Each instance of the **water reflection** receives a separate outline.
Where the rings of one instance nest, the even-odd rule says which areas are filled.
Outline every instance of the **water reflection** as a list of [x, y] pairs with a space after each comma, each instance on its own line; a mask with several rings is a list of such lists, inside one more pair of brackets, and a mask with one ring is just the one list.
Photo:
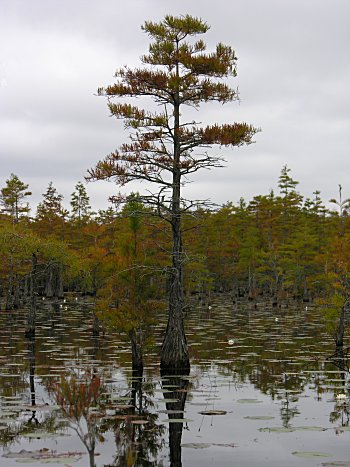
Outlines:
[[181, 451], [182, 434], [184, 427], [184, 414], [188, 388], [189, 384], [188, 377], [189, 373], [189, 369], [187, 370], [170, 373], [164, 370], [161, 372], [163, 393], [169, 422], [169, 443], [170, 465], [172, 467], [182, 467], [182, 449]]
[[[95, 463], [98, 467], [131, 465], [156, 467], [161, 464], [175, 466], [190, 465], [213, 466], [210, 454], [215, 448], [222, 465], [232, 465], [225, 457], [233, 456], [236, 465], [257, 465], [254, 455], [256, 445], [267, 460], [261, 467], [286, 462], [273, 450], [276, 443], [275, 430], [283, 428], [284, 446], [283, 456], [289, 453], [288, 446], [297, 446], [300, 439], [310, 444], [310, 449], [326, 450], [333, 454], [335, 461], [345, 461], [349, 438], [349, 372], [347, 347], [335, 349], [333, 339], [326, 334], [320, 311], [310, 305], [306, 314], [304, 308], [272, 309], [259, 302], [253, 307], [212, 296], [210, 311], [193, 308], [186, 318], [192, 363], [191, 385], [187, 375], [159, 374], [158, 350], [164, 325], [159, 322], [155, 336], [156, 346], [146, 355], [144, 372], [132, 371], [132, 354], [124, 336], [110, 333], [92, 337], [93, 321], [92, 306], [73, 301], [40, 301], [37, 311], [35, 339], [23, 339], [27, 316], [26, 309], [0, 314], [0, 339], [3, 344], [0, 350], [0, 443], [8, 454], [19, 441], [24, 449], [39, 450], [48, 447], [63, 453], [72, 448], [81, 450], [81, 444], [75, 433], [64, 428], [66, 424], [48, 392], [50, 385], [63, 373], [81, 377], [85, 374], [103, 378], [103, 388], [98, 409], [98, 423], [95, 436]], [[211, 421], [198, 413], [208, 409], [223, 409], [226, 413]], [[298, 438], [293, 433], [302, 427], [312, 431], [317, 425], [323, 437], [307, 435]], [[74, 465], [85, 467], [88, 459], [86, 455]], [[337, 448], [333, 445], [335, 433], [339, 434]], [[233, 451], [225, 455], [225, 447]], [[50, 441], [49, 434], [55, 437]]]
[[[28, 350], [29, 372], [29, 380], [30, 392], [31, 405], [34, 409], [36, 404], [35, 385], [35, 365], [36, 361], [35, 350], [35, 336], [31, 336], [28, 340]], [[32, 412], [32, 416], [28, 421], [28, 423], [34, 422], [37, 426], [39, 423], [38, 419], [36, 416], [36, 411], [35, 408]]]
[[129, 466], [142, 467], [155, 467], [159, 465], [157, 460], [159, 451], [163, 448], [164, 444], [163, 434], [165, 430], [164, 426], [157, 424], [159, 414], [153, 413], [154, 405], [153, 401], [155, 382], [148, 381], [143, 378], [143, 368], [132, 370], [131, 383], [130, 400], [128, 400], [126, 406], [116, 406], [116, 411], [115, 424], [113, 428], [115, 434], [116, 452], [114, 463], [109, 465], [121, 467]]
[[341, 382], [335, 396], [335, 403], [334, 408], [329, 417], [331, 423], [338, 421], [340, 422], [340, 428], [338, 428], [338, 432], [342, 432], [342, 427], [349, 427], [350, 421], [350, 403], [349, 399], [350, 391], [350, 373], [348, 363], [348, 354], [349, 348], [344, 349], [344, 345], [337, 345], [335, 352], [329, 359], [339, 370], [339, 382]]
[[[1, 396], [1, 410], [2, 420], [5, 416], [8, 424], [0, 430], [0, 443], [4, 446], [8, 447], [19, 441], [24, 436], [31, 439], [37, 433], [38, 438], [43, 433], [47, 434], [54, 433], [61, 429], [64, 425], [61, 421], [57, 419], [57, 412], [50, 410], [50, 406], [43, 404], [38, 404], [36, 398], [36, 341], [34, 334], [25, 340], [27, 348], [27, 356], [23, 370], [23, 374], [9, 373], [1, 380], [3, 384]], [[25, 374], [29, 375], [29, 388], [25, 383]], [[6, 380], [6, 376], [12, 380], [12, 385]], [[13, 367], [16, 370], [18, 366]], [[15, 330], [11, 327], [11, 331]]]

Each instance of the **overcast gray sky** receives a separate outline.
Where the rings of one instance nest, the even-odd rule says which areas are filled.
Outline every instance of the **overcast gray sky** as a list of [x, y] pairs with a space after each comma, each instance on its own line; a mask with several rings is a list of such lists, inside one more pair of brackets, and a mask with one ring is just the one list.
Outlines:
[[[241, 101], [223, 106], [206, 103], [196, 119], [208, 122], [223, 122], [245, 121], [262, 129], [253, 145], [225, 151], [227, 168], [199, 172], [187, 190], [189, 198], [209, 198], [218, 203], [237, 202], [241, 196], [249, 200], [257, 194], [267, 194], [271, 188], [277, 190], [277, 182], [282, 166], [288, 164], [292, 177], [300, 182], [299, 191], [308, 197], [318, 188], [324, 201], [337, 195], [338, 183], [343, 186], [345, 196], [350, 196], [349, 150], [350, 146], [350, 0], [179, 0], [175, 1], [163, 0], [0, 0], [0, 155], [1, 161], [0, 188], [13, 171], [33, 190], [32, 205], [38, 203], [51, 180], [68, 204], [75, 184], [86, 176], [86, 170], [125, 141], [128, 135], [120, 121], [110, 118], [105, 99], [95, 95], [97, 88], [112, 83], [115, 70], [122, 65], [139, 66], [139, 56], [147, 52], [149, 40], [139, 27], [146, 20], [160, 21], [166, 14], [189, 14], [200, 17], [212, 26], [204, 37], [210, 50], [220, 41], [233, 47], [238, 57], [238, 75], [232, 84], [239, 87]], [[87, 189], [94, 208], [106, 208], [108, 195], [120, 190], [111, 183], [96, 182], [88, 184]]]

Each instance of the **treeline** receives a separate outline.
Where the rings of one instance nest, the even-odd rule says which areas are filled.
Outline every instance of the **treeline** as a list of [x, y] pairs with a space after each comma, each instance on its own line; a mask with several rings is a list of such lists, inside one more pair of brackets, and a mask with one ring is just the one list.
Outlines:
[[[0, 192], [1, 211], [0, 234], [0, 294], [3, 308], [10, 310], [27, 304], [32, 284], [30, 278], [35, 268], [35, 292], [36, 296], [63, 297], [63, 292], [73, 292], [95, 296], [107, 315], [114, 308], [123, 309], [123, 320], [129, 314], [130, 323], [138, 313], [145, 313], [166, 295], [171, 239], [168, 225], [157, 216], [157, 212], [143, 206], [135, 194], [130, 195], [126, 204], [119, 210], [110, 207], [97, 213], [92, 212], [85, 184], [78, 182], [71, 197], [70, 212], [63, 207], [62, 198], [51, 182], [38, 206], [35, 216], [29, 217], [30, 208], [27, 200], [31, 194], [28, 186], [13, 173]], [[184, 283], [187, 296], [196, 295], [208, 302], [212, 292], [229, 292], [233, 300], [243, 296], [252, 301], [262, 296], [270, 299], [275, 306], [291, 299], [309, 301], [319, 298], [335, 300], [347, 300], [349, 289], [348, 270], [350, 262], [350, 233], [349, 200], [342, 200], [342, 190], [339, 185], [339, 198], [331, 200], [335, 207], [334, 211], [327, 210], [317, 190], [312, 199], [305, 199], [297, 190], [298, 183], [291, 176], [289, 167], [284, 166], [278, 181], [278, 194], [258, 195], [248, 202], [241, 199], [238, 205], [229, 202], [218, 210], [197, 209], [188, 212], [183, 221], [184, 247], [186, 254]]]

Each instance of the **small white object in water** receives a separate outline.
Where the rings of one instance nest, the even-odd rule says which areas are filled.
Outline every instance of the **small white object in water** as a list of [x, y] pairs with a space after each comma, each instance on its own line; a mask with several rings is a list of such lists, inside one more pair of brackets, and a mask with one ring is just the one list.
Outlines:
[[60, 304], [60, 308], [63, 308], [63, 306], [64, 305]]
[[305, 305], [305, 311], [309, 310], [308, 309], [307, 305], [306, 307]]
[[228, 342], [229, 345], [233, 345], [234, 343], [234, 339], [229, 339]]
[[278, 322], [279, 320], [277, 316], [275, 319], [275, 322]]
[[64, 299], [63, 302], [66, 303], [66, 299]]
[[342, 400], [346, 399], [346, 394], [337, 394], [336, 397], [337, 400]]
[[76, 302], [78, 299], [78, 297], [75, 297]]
[[209, 305], [208, 308], [210, 310], [213, 308]]

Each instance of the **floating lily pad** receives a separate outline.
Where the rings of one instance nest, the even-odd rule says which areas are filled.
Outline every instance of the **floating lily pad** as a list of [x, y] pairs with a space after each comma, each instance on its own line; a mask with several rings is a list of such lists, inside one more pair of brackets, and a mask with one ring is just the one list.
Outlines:
[[327, 457], [332, 457], [332, 454], [322, 452], [312, 451], [294, 451], [296, 452], [292, 452], [292, 455], [302, 458], [313, 458], [322, 457], [320, 458]]
[[264, 428], [260, 428], [259, 431], [262, 432], [277, 432], [281, 433], [292, 432], [296, 430], [294, 428], [278, 427], [266, 427]]
[[59, 463], [65, 464], [79, 461], [84, 453], [76, 452], [58, 453], [45, 448], [35, 451], [28, 451], [23, 449], [18, 452], [10, 452], [3, 454], [3, 457], [8, 458], [15, 459], [19, 463]]
[[205, 410], [207, 411], [202, 411], [198, 412], [199, 414], [204, 415], [223, 415], [227, 414], [227, 412], [223, 410]]
[[333, 461], [335, 462], [330, 462], [322, 463], [321, 465], [324, 467], [350, 467], [350, 461]]
[[212, 446], [223, 447], [228, 447], [233, 448], [237, 446], [236, 444], [232, 443], [185, 443], [181, 445], [182, 447], [196, 449], [203, 449], [208, 448]]
[[194, 421], [192, 419], [182, 418], [174, 418], [170, 419], [162, 420], [161, 423], [183, 423], [190, 422]]
[[46, 404], [36, 405], [32, 405], [26, 404], [28, 405], [23, 405], [22, 408], [24, 410], [29, 410], [34, 411], [32, 410], [39, 411], [46, 411], [44, 412], [58, 410], [60, 407], [57, 405], [50, 405]]
[[257, 399], [250, 399], [246, 398], [248, 399], [238, 399], [237, 402], [243, 404], [250, 404], [261, 403], [263, 402]]
[[0, 413], [1, 418], [2, 416], [6, 417], [16, 415], [18, 414], [18, 411], [9, 410], [5, 410]]
[[212, 443], [213, 446], [225, 447], [229, 447], [234, 448], [232, 447], [237, 447], [237, 445], [233, 443]]
[[245, 419], [254, 420], [270, 420], [276, 418], [273, 416], [266, 416], [262, 415], [260, 416], [248, 416], [244, 417]]
[[328, 429], [323, 427], [317, 426], [300, 426], [298, 427], [294, 427], [294, 430], [299, 431], [325, 431]]
[[181, 447], [196, 449], [203, 449], [208, 448], [212, 445], [211, 444], [205, 443], [184, 443], [186, 444], [182, 444]]
[[209, 405], [205, 402], [193, 402], [189, 401], [188, 404], [188, 405], [199, 406], [206, 406]]
[[70, 434], [66, 433], [59, 433], [55, 432], [55, 433], [43, 431], [39, 431], [38, 429], [38, 431], [30, 433], [23, 435], [26, 438], [34, 438], [34, 439], [38, 438], [43, 439], [56, 438], [60, 436], [70, 436]]
[[78, 458], [70, 456], [66, 456], [68, 457], [59, 457], [45, 458], [39, 459], [33, 458], [27, 458], [17, 459], [16, 462], [19, 463], [36, 463], [40, 462], [42, 464], [62, 464], [69, 465], [66, 463], [73, 463], [78, 461], [82, 458], [80, 457]]

